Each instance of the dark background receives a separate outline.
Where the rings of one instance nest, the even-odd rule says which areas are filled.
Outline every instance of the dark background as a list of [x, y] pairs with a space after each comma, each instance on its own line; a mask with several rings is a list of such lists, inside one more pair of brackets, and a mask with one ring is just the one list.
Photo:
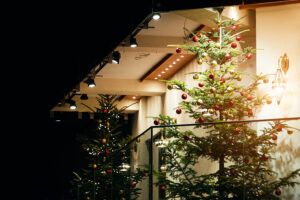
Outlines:
[[[68, 171], [73, 170], [74, 165], [81, 166], [81, 161], [69, 154], [80, 155], [73, 140], [78, 131], [89, 125], [88, 121], [84, 120], [80, 121], [68, 119], [64, 126], [55, 124], [50, 117], [49, 111], [63, 98], [65, 93], [70, 91], [107, 55], [127, 36], [135, 29], [140, 22], [154, 10], [164, 12], [175, 10], [242, 4], [244, 1], [181, 1], [177, 2], [168, 0], [142, 1], [132, 0], [134, 1], [101, 1], [96, 4], [71, 3], [66, 4], [50, 2], [41, 4], [37, 3], [13, 5], [9, 7], [9, 12], [3, 19], [8, 26], [4, 29], [10, 31], [7, 37], [2, 37], [9, 46], [6, 50], [12, 52], [9, 62], [3, 67], [11, 72], [2, 73], [2, 78], [6, 80], [5, 88], [9, 85], [12, 89], [7, 93], [2, 94], [4, 101], [14, 104], [10, 107], [5, 104], [3, 109], [10, 109], [6, 116], [10, 123], [4, 123], [7, 127], [3, 133], [2, 144], [4, 155], [7, 159], [2, 165], [9, 170], [3, 172], [4, 176], [9, 176], [5, 185], [10, 189], [3, 192], [14, 199], [59, 199], [66, 194], [66, 190], [69, 177]], [[267, 2], [268, 1], [248, 0], [243, 3]], [[14, 96], [7, 98], [12, 92]], [[2, 9], [8, 9], [4, 5]]]

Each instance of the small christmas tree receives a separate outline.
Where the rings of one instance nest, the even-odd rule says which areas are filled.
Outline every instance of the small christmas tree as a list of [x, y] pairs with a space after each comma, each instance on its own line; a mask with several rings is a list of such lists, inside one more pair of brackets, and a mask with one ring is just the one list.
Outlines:
[[81, 138], [83, 150], [87, 153], [88, 168], [82, 170], [82, 175], [74, 172], [76, 177], [72, 182], [73, 186], [73, 193], [78, 199], [87, 200], [103, 199], [107, 200], [112, 199], [137, 199], [140, 189], [136, 187], [137, 183], [143, 179], [144, 172], [137, 168], [135, 172], [130, 168], [130, 153], [129, 149], [124, 147], [130, 138], [122, 133], [124, 124], [122, 123], [121, 114], [127, 107], [118, 110], [116, 106], [117, 97], [112, 95], [101, 95], [98, 99], [100, 107], [95, 111], [96, 126], [87, 137]]
[[[272, 158], [272, 150], [276, 144], [277, 136], [284, 131], [292, 133], [292, 128], [282, 121], [270, 122], [269, 126], [261, 130], [261, 135], [247, 123], [225, 123], [230, 121], [247, 119], [255, 116], [255, 110], [265, 103], [271, 103], [271, 99], [267, 95], [260, 97], [256, 95], [257, 86], [268, 79], [263, 75], [255, 75], [252, 82], [247, 86], [239, 84], [245, 74], [237, 71], [238, 65], [246, 60], [251, 59], [256, 50], [249, 46], [241, 50], [237, 49], [238, 43], [242, 38], [241, 33], [245, 31], [237, 32], [240, 23], [233, 20], [222, 20], [219, 11], [214, 21], [218, 27], [218, 32], [201, 32], [193, 35], [192, 39], [196, 45], [169, 45], [177, 47], [176, 52], [181, 53], [183, 49], [191, 51], [198, 56], [197, 60], [199, 64], [206, 62], [212, 67], [202, 72], [192, 72], [193, 79], [198, 82], [198, 87], [189, 87], [183, 82], [175, 80], [166, 81], [170, 90], [175, 89], [182, 91], [182, 99], [175, 113], [180, 114], [184, 111], [200, 125], [206, 132], [207, 136], [199, 136], [190, 131], [181, 132], [175, 127], [165, 129], [166, 138], [173, 138], [163, 150], [162, 155], [165, 159], [165, 165], [156, 173], [161, 192], [164, 193], [165, 199], [177, 198], [190, 200], [195, 199], [278, 199], [281, 194], [281, 189], [286, 186], [294, 186], [299, 183], [291, 180], [299, 175], [300, 170], [296, 170], [286, 177], [275, 180], [276, 173], [267, 166]], [[217, 172], [209, 174], [199, 175], [195, 167], [200, 157], [219, 162], [219, 168]], [[173, 124], [174, 120], [170, 117], [159, 115], [154, 124]], [[212, 125], [201, 126], [202, 122], [218, 122]]]

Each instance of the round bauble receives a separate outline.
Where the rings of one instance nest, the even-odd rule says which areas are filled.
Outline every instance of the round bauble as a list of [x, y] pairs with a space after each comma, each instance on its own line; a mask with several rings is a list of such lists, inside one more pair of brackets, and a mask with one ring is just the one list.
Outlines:
[[238, 81], [242, 81], [242, 77], [240, 76], [238, 76], [237, 79]]
[[214, 114], [214, 109], [210, 109], [207, 111], [211, 114]]
[[242, 96], [246, 95], [245, 94], [245, 91], [241, 91], [240, 94]]
[[108, 168], [107, 173], [111, 174], [113, 172], [111, 171], [113, 170], [109, 169]]
[[198, 104], [196, 105], [202, 105], [203, 103], [204, 102], [200, 99], [198, 99], [196, 103]]
[[236, 35], [236, 40], [239, 41], [243, 38], [239, 35]]
[[119, 159], [123, 162], [125, 160], [124, 157], [122, 157]]
[[161, 189], [164, 190], [167, 188], [165, 186], [161, 186]]
[[275, 192], [276, 195], [279, 196], [281, 195], [281, 190], [280, 189], [276, 189]]
[[184, 134], [184, 140], [188, 141], [190, 138], [190, 136], [186, 134], [185, 136]]
[[176, 53], [181, 53], [182, 51], [182, 49], [180, 48], [176, 48]]
[[276, 128], [276, 129], [278, 132], [282, 131], [282, 128], [279, 124]]
[[219, 110], [220, 108], [221, 107], [217, 104], [215, 104], [214, 107], [215, 110]]
[[202, 52], [202, 57], [205, 58], [207, 58], [208, 55], [205, 51], [203, 54]]
[[89, 197], [87, 197], [86, 200], [91, 200], [91, 198]]
[[215, 47], [218, 48], [222, 47], [221, 46], [219, 42], [217, 42], [216, 44], [215, 42]]
[[236, 170], [235, 169], [231, 169], [230, 172], [231, 175], [235, 175], [236, 174]]
[[103, 113], [107, 113], [109, 111], [107, 109], [103, 109]]
[[269, 159], [268, 155], [264, 154], [262, 156], [262, 160], [264, 161], [268, 161], [268, 157]]
[[209, 73], [209, 78], [213, 80], [215, 77], [215, 76], [212, 72], [210, 75]]
[[206, 120], [202, 117], [200, 117], [198, 120], [199, 123], [202, 123]]
[[235, 31], [236, 29], [237, 31], [237, 25], [233, 25], [232, 24], [231, 29]]
[[287, 132], [289, 135], [293, 134], [293, 130], [287, 130]]
[[232, 153], [232, 150], [227, 150], [227, 155], [230, 155], [228, 156], [232, 155], [233, 151]]
[[268, 78], [264, 78], [266, 79], [263, 79], [263, 81], [265, 84], [269, 83], [269, 79]]
[[182, 96], [182, 99], [185, 99], [183, 100], [187, 99], [187, 94], [182, 94], [181, 98]]
[[217, 90], [213, 87], [211, 87], [210, 90], [211, 93], [215, 93], [216, 91]]
[[131, 187], [134, 188], [136, 187], [136, 183], [131, 183]]
[[234, 75], [234, 70], [232, 69], [230, 70], [229, 71], [230, 75]]
[[252, 95], [248, 95], [246, 96], [247, 100], [252, 100], [253, 96]]
[[223, 78], [220, 78], [221, 83], [225, 83], [226, 82], [225, 78], [221, 77]]
[[273, 135], [272, 136], [272, 140], [274, 140], [274, 141], [278, 139], [276, 138], [278, 138], [276, 134], [275, 134]]
[[214, 67], [218, 65], [216, 64], [218, 64], [216, 60], [213, 60], [211, 63], [211, 65]]
[[248, 110], [248, 116], [253, 116], [254, 114], [252, 110]]
[[209, 43], [213, 40], [210, 39], [208, 39], [207, 42]]
[[167, 85], [167, 87], [170, 91], [171, 90], [173, 89], [173, 85]]
[[237, 43], [232, 43], [231, 46], [233, 48], [237, 48]]
[[234, 101], [232, 100], [230, 100], [229, 103], [230, 106], [233, 106], [234, 105]]
[[196, 42], [200, 41], [199, 40], [198, 36], [194, 35], [193, 37], [193, 41]]
[[161, 122], [157, 119], [155, 121], [154, 119], [154, 124], [157, 125]]
[[234, 134], [237, 135], [240, 133], [240, 128], [235, 128], [235, 130]]
[[104, 138], [101, 140], [104, 145], [107, 141], [107, 140], [108, 139]]
[[198, 64], [203, 64], [203, 60], [200, 58], [198, 58], [197, 61]]
[[204, 82], [199, 82], [198, 85], [199, 87], [203, 87], [204, 86]]
[[97, 165], [95, 164], [93, 164], [93, 168], [96, 169], [97, 167]]
[[225, 90], [228, 92], [232, 92], [233, 90], [233, 88], [231, 87], [229, 87]]
[[177, 114], [181, 114], [182, 110], [179, 108], [177, 108], [176, 111]]
[[249, 163], [249, 160], [246, 156], [243, 161], [247, 164]]
[[266, 102], [267, 104], [271, 104], [272, 102], [271, 98], [270, 100], [269, 98]]
[[232, 59], [231, 58], [231, 54], [227, 53], [225, 55], [225, 59], [228, 60]]
[[194, 74], [193, 77], [194, 80], [199, 79], [199, 75], [198, 74]]
[[251, 59], [252, 58], [252, 54], [251, 53], [247, 53], [246, 56], [247, 59]]

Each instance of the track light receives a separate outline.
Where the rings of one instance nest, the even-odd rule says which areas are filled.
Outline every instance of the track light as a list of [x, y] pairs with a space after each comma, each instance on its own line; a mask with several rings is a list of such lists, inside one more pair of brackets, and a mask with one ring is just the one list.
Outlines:
[[138, 46], [137, 41], [136, 43], [136, 38], [131, 37], [130, 40], [130, 47], [134, 48]]
[[70, 101], [70, 107], [68, 107], [72, 110], [76, 109], [77, 108], [76, 103], [75, 101], [71, 100]]
[[160, 13], [155, 13], [152, 15], [152, 19], [155, 20], [160, 20], [161, 16]]
[[95, 80], [91, 78], [87, 78], [89, 79], [85, 82], [88, 84], [88, 87], [95, 87], [96, 85], [94, 81]]
[[82, 94], [80, 97], [81, 100], [88, 100], [88, 98], [87, 94]]
[[114, 51], [112, 55], [112, 62], [116, 64], [119, 64], [120, 57], [120, 53], [118, 51]]

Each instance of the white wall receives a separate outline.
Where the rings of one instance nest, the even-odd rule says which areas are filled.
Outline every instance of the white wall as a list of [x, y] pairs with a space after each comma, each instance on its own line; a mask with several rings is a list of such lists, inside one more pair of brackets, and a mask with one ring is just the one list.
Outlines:
[[[257, 73], [274, 74], [276, 70], [278, 59], [281, 56], [286, 52], [290, 60], [290, 68], [286, 75], [288, 83], [288, 88], [279, 106], [274, 102], [270, 105], [264, 106], [258, 116], [260, 118], [291, 117], [299, 117], [300, 115], [300, 63], [300, 4], [292, 4], [294, 5], [279, 6], [260, 8], [256, 10], [256, 47], [264, 49], [257, 54]], [[273, 162], [273, 169], [277, 171], [279, 177], [283, 176], [300, 167], [300, 144], [299, 146], [300, 137], [299, 132], [288, 136], [286, 132], [282, 132], [278, 137], [276, 153], [276, 161]], [[300, 199], [300, 187], [297, 187], [296, 190], [284, 190], [282, 193], [282, 199]], [[289, 125], [300, 128], [300, 120], [292, 122], [289, 122]], [[269, 89], [265, 87], [261, 89], [262, 93], [267, 92]]]

